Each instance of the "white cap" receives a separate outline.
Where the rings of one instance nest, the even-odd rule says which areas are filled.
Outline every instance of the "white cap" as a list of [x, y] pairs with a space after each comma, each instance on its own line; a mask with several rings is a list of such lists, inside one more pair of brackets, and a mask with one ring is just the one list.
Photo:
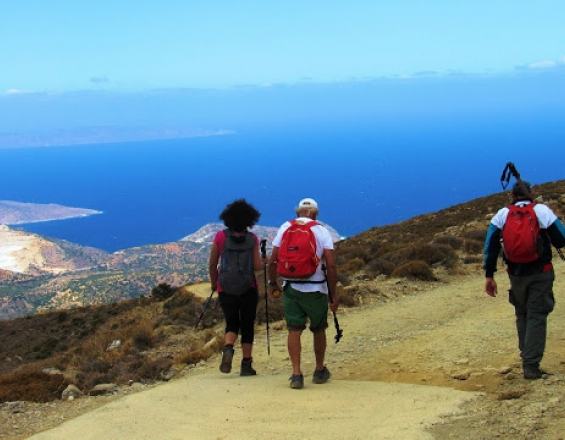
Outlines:
[[299, 210], [306, 208], [309, 208], [318, 210], [318, 205], [316, 201], [314, 199], [310, 198], [305, 198], [301, 200], [300, 201], [296, 209]]

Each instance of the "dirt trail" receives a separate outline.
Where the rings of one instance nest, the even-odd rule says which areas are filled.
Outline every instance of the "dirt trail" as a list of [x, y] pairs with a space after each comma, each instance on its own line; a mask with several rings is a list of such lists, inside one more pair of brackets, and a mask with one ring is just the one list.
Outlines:
[[[304, 391], [289, 390], [287, 380], [288, 370], [285, 330], [273, 330], [271, 336], [271, 357], [266, 356], [264, 328], [258, 330], [255, 363], [260, 375], [253, 378], [239, 378], [237, 364], [240, 353], [236, 354], [234, 374], [222, 376], [217, 370], [218, 359], [212, 359], [206, 368], [195, 370], [180, 380], [120, 399], [32, 438], [37, 439], [93, 438], [132, 439], [154, 438], [158, 439], [319, 438], [354, 439], [365, 438], [537, 438], [560, 439], [565, 431], [562, 408], [565, 391], [565, 308], [560, 304], [565, 276], [565, 265], [558, 263], [555, 291], [558, 306], [551, 316], [545, 368], [555, 373], [546, 380], [531, 382], [522, 380], [518, 362], [512, 307], [507, 303], [505, 276], [499, 276], [499, 297], [492, 299], [482, 294], [482, 278], [476, 274], [383, 304], [368, 305], [340, 312], [340, 321], [345, 333], [343, 341], [334, 345], [332, 326], [329, 331], [327, 364], [334, 374], [331, 383], [322, 386], [310, 384], [309, 378], [314, 366], [310, 334], [304, 337], [303, 367], [308, 379]], [[401, 282], [388, 281], [380, 290], [415, 289]]]

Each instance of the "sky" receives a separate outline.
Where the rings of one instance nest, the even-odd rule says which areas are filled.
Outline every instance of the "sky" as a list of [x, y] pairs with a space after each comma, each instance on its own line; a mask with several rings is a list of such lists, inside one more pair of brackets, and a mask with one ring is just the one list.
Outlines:
[[74, 0], [22, 0], [0, 2], [0, 94], [15, 94], [30, 92], [64, 93], [81, 90], [139, 91], [168, 88], [223, 88], [280, 84], [357, 81], [384, 77], [402, 78], [434, 74], [506, 74], [525, 68], [541, 70], [565, 65], [565, 3], [561, 0], [403, 0], [387, 1], [365, 0], [288, 0], [281, 2], [258, 0], [194, 0], [131, 1], [99, 0], [95, 2], [78, 2]]

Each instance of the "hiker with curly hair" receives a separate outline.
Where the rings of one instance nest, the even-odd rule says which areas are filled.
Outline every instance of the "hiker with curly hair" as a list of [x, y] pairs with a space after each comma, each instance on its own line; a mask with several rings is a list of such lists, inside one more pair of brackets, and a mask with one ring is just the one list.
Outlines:
[[219, 295], [219, 300], [225, 319], [225, 327], [224, 344], [221, 363], [219, 368], [222, 373], [230, 373], [234, 354], [234, 346], [240, 332], [241, 338], [242, 358], [240, 376], [251, 376], [257, 374], [252, 365], [252, 352], [254, 337], [254, 328], [258, 298], [257, 284], [254, 271], [262, 269], [262, 263], [259, 253], [259, 242], [257, 237], [248, 230], [258, 222], [260, 214], [254, 207], [243, 199], [239, 199], [226, 206], [219, 217], [227, 228], [216, 234], [211, 249], [209, 261], [209, 273], [212, 290], [217, 291]]

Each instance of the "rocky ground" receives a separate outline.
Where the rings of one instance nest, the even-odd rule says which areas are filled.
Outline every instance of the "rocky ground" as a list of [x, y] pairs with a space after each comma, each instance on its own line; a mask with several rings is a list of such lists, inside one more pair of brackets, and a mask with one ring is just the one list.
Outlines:
[[[368, 302], [357, 308], [339, 311], [340, 323], [344, 330], [344, 339], [338, 344], [333, 343], [333, 327], [330, 327], [327, 362], [337, 387], [341, 380], [429, 385], [480, 393], [478, 397], [468, 399], [458, 411], [446, 411], [444, 417], [427, 427], [427, 434], [433, 438], [504, 439], [562, 439], [565, 433], [565, 309], [561, 304], [565, 275], [565, 265], [558, 262], [556, 266], [557, 280], [555, 287], [556, 309], [551, 316], [546, 354], [543, 365], [552, 374], [539, 381], [527, 381], [522, 378], [518, 360], [512, 307], [507, 303], [507, 284], [503, 273], [499, 277], [499, 296], [493, 300], [482, 293], [482, 277], [478, 274], [453, 276], [447, 282], [415, 283], [395, 279], [366, 281], [362, 285], [368, 289], [380, 288], [386, 301]], [[110, 396], [82, 397], [72, 401], [61, 401], [48, 404], [10, 403], [2, 405], [0, 412], [0, 439], [20, 439], [49, 428], [130, 394], [160, 386], [133, 384]], [[259, 328], [254, 363], [260, 374], [279, 377], [283, 383], [290, 368], [285, 346], [285, 333], [281, 322], [271, 326], [271, 357], [266, 354], [266, 336], [264, 328]], [[219, 377], [217, 370], [218, 358], [212, 358], [207, 363], [179, 369], [169, 386], [182, 376], [179, 386], [190, 376]], [[303, 363], [305, 376], [311, 374], [313, 359], [310, 336], [305, 334]], [[349, 402], [353, 408], [357, 402]]]

